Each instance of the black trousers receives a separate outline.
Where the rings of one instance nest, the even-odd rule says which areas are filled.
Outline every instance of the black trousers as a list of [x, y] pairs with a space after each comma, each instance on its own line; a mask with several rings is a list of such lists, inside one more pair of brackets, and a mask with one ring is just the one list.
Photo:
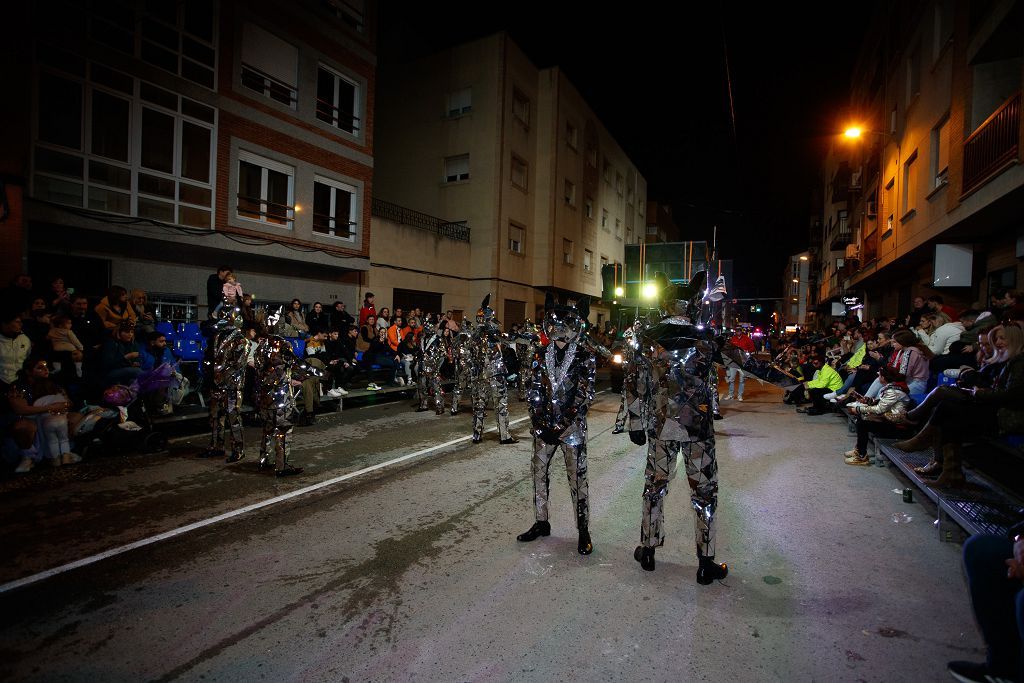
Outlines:
[[908, 430], [892, 423], [886, 420], [879, 420], [867, 419], [862, 416], [858, 416], [856, 420], [857, 435], [856, 448], [862, 454], [866, 453], [868, 438], [869, 434], [873, 434], [885, 438], [901, 437], [908, 435]]

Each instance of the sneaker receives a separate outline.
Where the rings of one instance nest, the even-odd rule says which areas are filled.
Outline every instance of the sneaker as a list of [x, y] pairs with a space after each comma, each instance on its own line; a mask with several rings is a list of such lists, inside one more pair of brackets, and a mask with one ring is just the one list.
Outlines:
[[349, 392], [343, 388], [339, 387], [334, 390], [334, 391], [338, 392], [338, 396], [343, 396], [348, 395]]
[[963, 683], [987, 682], [996, 683], [1004, 682], [1008, 683], [1013, 679], [1008, 677], [1000, 677], [990, 674], [987, 664], [975, 662], [957, 661], [952, 661], [947, 664], [947, 671], [954, 679]]
[[366, 388], [369, 391], [378, 391], [382, 388], [375, 383], [370, 382]]
[[15, 470], [16, 473], [26, 473], [32, 470], [34, 466], [34, 462], [31, 458], [27, 457], [23, 457], [19, 465]]
[[866, 455], [862, 456], [858, 454], [858, 456], [854, 457], [847, 457], [843, 460], [846, 464], [856, 466], [865, 466], [870, 464], [870, 459]]
[[739, 402], [743, 402], [744, 400], [742, 396], [737, 396], [736, 399]]
[[830, 392], [823, 395], [823, 399], [828, 400], [834, 399], [838, 398], [836, 392]]
[[404, 378], [402, 377], [398, 377], [397, 380], [397, 384], [400, 386], [405, 386], [406, 383]]
[[330, 398], [339, 398], [342, 394], [339, 389], [332, 389], [327, 392], [326, 396]]
[[76, 464], [81, 462], [82, 458], [78, 454], [71, 452], [63, 453], [61, 457], [62, 464], [67, 465]]
[[845, 458], [857, 458], [862, 457], [858, 449], [856, 447], [847, 452], [843, 454]]
[[733, 399], [733, 396], [731, 395], [726, 395], [721, 398], [721, 401], [728, 401]]

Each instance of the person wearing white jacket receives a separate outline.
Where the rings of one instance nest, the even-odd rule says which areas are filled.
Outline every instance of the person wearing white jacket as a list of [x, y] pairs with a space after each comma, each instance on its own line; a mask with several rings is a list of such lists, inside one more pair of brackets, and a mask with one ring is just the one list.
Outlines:
[[958, 340], [965, 330], [964, 326], [960, 321], [944, 323], [934, 331], [928, 340], [927, 345], [934, 355], [939, 356], [949, 353], [952, 343]]

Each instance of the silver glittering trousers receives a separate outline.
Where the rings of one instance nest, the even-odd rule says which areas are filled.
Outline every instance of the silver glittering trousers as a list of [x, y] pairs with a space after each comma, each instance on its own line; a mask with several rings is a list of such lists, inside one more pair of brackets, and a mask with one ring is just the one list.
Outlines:
[[664, 500], [668, 492], [669, 484], [675, 473], [677, 455], [681, 454], [684, 459], [687, 477], [691, 490], [691, 502], [695, 515], [695, 539], [698, 556], [715, 556], [714, 516], [717, 505], [718, 475], [714, 440], [700, 441], [664, 441], [652, 439], [648, 444], [648, 454], [645, 472], [645, 486], [643, 494], [643, 513], [641, 533], [641, 544], [646, 547], [658, 547], [664, 544]]
[[[427, 409], [431, 391], [433, 395], [433, 401], [436, 414], [441, 415], [444, 410], [444, 396], [439, 375], [437, 372], [431, 372], [421, 371], [418, 381], [417, 390], [419, 401], [419, 408], [423, 410]], [[452, 404], [457, 407], [457, 402]]]
[[622, 389], [620, 400], [620, 405], [614, 423], [614, 430], [619, 432], [623, 431], [628, 413], [626, 406], [626, 393], [625, 388]]
[[550, 480], [550, 464], [556, 450], [560, 448], [563, 452], [572, 502], [576, 513], [578, 527], [586, 528], [589, 524], [589, 494], [587, 472], [587, 452], [585, 439], [581, 445], [558, 444], [553, 446], [535, 437], [532, 464], [534, 491], [535, 512], [537, 521], [548, 521], [548, 511]]
[[[488, 380], [483, 378], [477, 380], [473, 387], [473, 435], [474, 441], [480, 439], [484, 428], [485, 411], [488, 398], [492, 397], [498, 424], [499, 437], [502, 441], [510, 438], [507, 388], [507, 382], [504, 376], [498, 375]], [[453, 408], [457, 405], [453, 396]]]
[[269, 455], [272, 448], [274, 453], [276, 470], [281, 471], [286, 467], [290, 453], [290, 438], [293, 431], [293, 425], [289, 419], [290, 414], [295, 407], [290, 405], [286, 408], [274, 408], [262, 410], [263, 430], [260, 457], [260, 466], [269, 464]]
[[244, 454], [243, 426], [241, 419], [242, 397], [242, 386], [225, 386], [218, 387], [211, 391], [209, 409], [210, 431], [210, 449], [223, 449], [226, 433], [230, 432], [232, 452], [239, 454]]

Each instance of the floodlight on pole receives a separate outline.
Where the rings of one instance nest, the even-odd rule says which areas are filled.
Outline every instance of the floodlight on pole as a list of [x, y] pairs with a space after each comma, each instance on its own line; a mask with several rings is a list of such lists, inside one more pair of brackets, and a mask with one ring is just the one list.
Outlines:
[[624, 288], [620, 286], [621, 287], [615, 287], [614, 292], [615, 296], [620, 297], [624, 295]]
[[648, 283], [643, 286], [642, 292], [644, 299], [652, 299], [656, 298], [657, 294], [657, 288], [654, 283]]

